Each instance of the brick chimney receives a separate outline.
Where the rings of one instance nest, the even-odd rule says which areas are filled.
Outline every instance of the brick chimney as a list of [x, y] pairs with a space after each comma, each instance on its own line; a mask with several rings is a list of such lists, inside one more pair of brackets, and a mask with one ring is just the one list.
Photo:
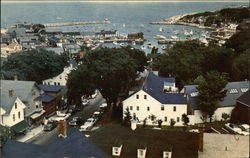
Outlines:
[[12, 97], [13, 96], [13, 92], [14, 92], [11, 88], [8, 92], [9, 97]]
[[67, 125], [67, 121], [66, 120], [62, 120], [58, 122], [60, 123], [58, 125], [59, 129], [59, 136], [61, 136], [65, 138], [67, 137], [67, 127], [68, 129]]
[[201, 152], [203, 152], [204, 138], [205, 125], [203, 124], [199, 125], [198, 126], [199, 133], [198, 142], [198, 150]]

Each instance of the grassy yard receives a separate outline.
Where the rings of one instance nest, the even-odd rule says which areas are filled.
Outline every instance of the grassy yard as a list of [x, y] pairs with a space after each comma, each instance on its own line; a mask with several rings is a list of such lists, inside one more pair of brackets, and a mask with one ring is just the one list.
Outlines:
[[161, 130], [146, 128], [138, 128], [133, 132], [129, 127], [125, 127], [118, 124], [106, 124], [96, 130], [91, 134], [90, 139], [93, 142], [109, 155], [111, 156], [112, 147], [118, 142], [122, 143], [123, 145], [121, 156], [123, 158], [133, 158], [137, 156], [137, 149], [143, 146], [147, 146], [147, 150], [146, 157], [155, 158], [162, 157], [163, 151], [170, 150], [172, 147], [173, 158], [198, 158], [198, 146], [197, 148], [198, 135], [197, 133], [183, 132], [181, 131]]

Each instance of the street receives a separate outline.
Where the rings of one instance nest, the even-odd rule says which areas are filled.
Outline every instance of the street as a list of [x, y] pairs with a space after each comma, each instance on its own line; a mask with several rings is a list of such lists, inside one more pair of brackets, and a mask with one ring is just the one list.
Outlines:
[[[83, 108], [82, 111], [79, 111], [73, 115], [68, 119], [68, 121], [71, 120], [72, 117], [77, 116], [81, 116], [83, 119], [85, 121], [92, 116], [93, 113], [98, 110], [99, 106], [105, 101], [102, 97], [100, 93], [99, 93], [96, 98], [92, 99], [90, 99], [90, 101], [89, 105]], [[54, 141], [58, 138], [58, 130], [56, 127], [54, 130], [47, 132], [49, 131], [42, 131], [41, 133], [27, 141], [27, 143], [30, 143], [42, 145], [47, 145]], [[67, 126], [70, 128], [75, 128], [73, 127]]]

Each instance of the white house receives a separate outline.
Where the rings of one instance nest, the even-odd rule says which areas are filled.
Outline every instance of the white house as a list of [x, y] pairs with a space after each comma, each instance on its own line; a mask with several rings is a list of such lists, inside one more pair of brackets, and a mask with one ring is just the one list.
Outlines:
[[[237, 98], [238, 98], [249, 89], [249, 81], [240, 81], [238, 82], [228, 82], [228, 83], [225, 88], [227, 91], [226, 96], [223, 101], [222, 101], [218, 103], [218, 107], [214, 114], [213, 119], [213, 121], [221, 121], [222, 119], [222, 114], [225, 113], [229, 115], [230, 116], [236, 104], [236, 102]], [[190, 120], [190, 124], [202, 123], [204, 121], [200, 118], [202, 117], [202, 113], [198, 106], [199, 100], [198, 94], [197, 85], [185, 85], [181, 92], [188, 97], [187, 98], [188, 105], [190, 108], [190, 113], [189, 117], [191, 118]]]
[[[1, 80], [1, 94], [9, 94], [14, 98], [19, 98], [26, 107], [25, 106], [24, 114], [25, 120], [30, 124], [35, 124], [39, 122], [42, 118], [42, 117], [45, 112], [43, 109], [41, 100], [41, 96], [43, 92], [36, 83], [37, 82], [31, 81], [27, 81], [7, 80]], [[1, 102], [3, 99], [7, 99], [7, 97], [1, 97]]]
[[8, 92], [4, 91], [1, 90], [0, 109], [0, 123], [2, 126], [6, 126], [10, 127], [17, 133], [23, 132], [28, 126], [28, 124], [24, 119], [24, 110], [26, 106], [25, 105], [18, 97], [14, 96], [13, 97], [13, 92], [12, 90], [6, 91]]
[[141, 89], [131, 95], [125, 100], [123, 102], [123, 116], [124, 118], [128, 107], [131, 114], [132, 118], [137, 120], [139, 124], [143, 124], [144, 120], [146, 121], [146, 124], [153, 125], [158, 125], [158, 120], [162, 120], [162, 125], [170, 125], [171, 120], [173, 120], [177, 123], [174, 124], [178, 126], [183, 126], [182, 118], [182, 114], [187, 114], [187, 105], [185, 97], [182, 94], [175, 91], [169, 91], [169, 86], [168, 89], [164, 89], [165, 83], [169, 83], [170, 87], [174, 90], [176, 89], [175, 84], [175, 78], [167, 78], [159, 77], [154, 74], [150, 72], [147, 77]]
[[57, 85], [66, 86], [67, 81], [68, 77], [68, 75], [71, 71], [77, 67], [77, 65], [75, 61], [71, 60], [70, 62], [70, 66], [63, 69], [65, 70], [60, 74], [59, 75], [49, 79], [43, 80], [43, 84], [46, 85]]

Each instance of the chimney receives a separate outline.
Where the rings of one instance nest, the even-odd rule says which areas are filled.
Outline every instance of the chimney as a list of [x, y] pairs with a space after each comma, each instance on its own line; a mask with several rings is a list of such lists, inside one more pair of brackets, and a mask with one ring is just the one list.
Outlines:
[[199, 133], [198, 142], [198, 150], [201, 152], [203, 152], [204, 138], [205, 125], [203, 124], [199, 125], [198, 126]]
[[65, 120], [61, 120], [59, 123], [59, 136], [61, 136], [65, 138], [67, 137], [67, 121]]
[[8, 91], [9, 97], [12, 97], [13, 95], [13, 90], [12, 89]]

